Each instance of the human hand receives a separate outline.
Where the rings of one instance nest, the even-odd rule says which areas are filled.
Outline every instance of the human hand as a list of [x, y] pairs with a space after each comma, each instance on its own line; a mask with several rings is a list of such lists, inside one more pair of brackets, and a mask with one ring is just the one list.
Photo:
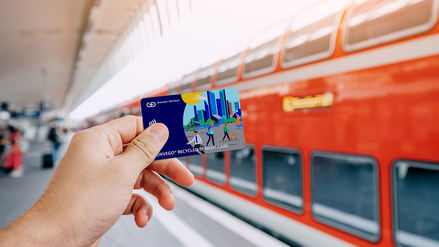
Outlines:
[[[23, 215], [0, 232], [0, 246], [86, 246], [97, 245], [101, 236], [109, 230], [123, 214], [133, 214], [136, 224], [140, 227], [144, 227], [152, 216], [152, 205], [139, 195], [133, 193], [133, 189], [143, 189], [157, 197], [159, 204], [167, 210], [173, 209], [176, 203], [169, 186], [157, 173], [167, 176], [182, 186], [190, 186], [194, 180], [193, 175], [176, 159], [154, 161], [155, 157], [168, 139], [168, 130], [164, 124], [155, 124], [144, 131], [141, 118], [130, 116], [110, 122], [104, 125], [79, 132], [74, 136], [65, 155], [60, 162], [41, 198]], [[130, 143], [124, 151], [123, 144]]]

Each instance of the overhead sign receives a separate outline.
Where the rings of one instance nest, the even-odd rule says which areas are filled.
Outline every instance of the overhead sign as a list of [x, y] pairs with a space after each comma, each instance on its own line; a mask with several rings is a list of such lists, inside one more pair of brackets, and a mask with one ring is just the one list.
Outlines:
[[22, 113], [23, 118], [24, 117], [33, 118], [38, 118], [40, 115], [40, 111], [35, 109], [24, 109]]
[[305, 109], [324, 108], [329, 107], [333, 105], [333, 94], [331, 93], [324, 93], [326, 94], [310, 95], [311, 96], [297, 97], [287, 96], [283, 98], [283, 103], [282, 105], [283, 111], [287, 112], [291, 112], [295, 110], [301, 109]]

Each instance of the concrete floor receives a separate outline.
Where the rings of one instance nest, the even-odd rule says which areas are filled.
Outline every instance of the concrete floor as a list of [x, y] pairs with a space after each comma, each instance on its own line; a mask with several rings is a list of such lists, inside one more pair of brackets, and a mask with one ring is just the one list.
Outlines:
[[[174, 247], [195, 246], [219, 246], [223, 247], [232, 246], [256, 246], [255, 241], [244, 237], [216, 221], [210, 216], [199, 211], [187, 203], [188, 197], [191, 202], [197, 201], [222, 213], [229, 214], [220, 209], [179, 187], [172, 185], [177, 204], [176, 208], [171, 212], [160, 209], [155, 199], [151, 195], [144, 194], [154, 205], [154, 215], [146, 227], [141, 229], [136, 226], [132, 216], [122, 216], [118, 222], [104, 235], [99, 246], [104, 247], [133, 246], [170, 246]], [[46, 143], [33, 142], [24, 157], [25, 170], [23, 177], [15, 179], [0, 173], [0, 228], [4, 227], [23, 213], [40, 197], [55, 169], [41, 169], [41, 157], [47, 148]], [[271, 242], [270, 246], [286, 246], [285, 244], [248, 224], [243, 222], [251, 231], [256, 230], [255, 239], [261, 237]], [[61, 154], [65, 147], [60, 147]], [[180, 196], [187, 199], [181, 201]], [[68, 137], [65, 143], [68, 144]]]

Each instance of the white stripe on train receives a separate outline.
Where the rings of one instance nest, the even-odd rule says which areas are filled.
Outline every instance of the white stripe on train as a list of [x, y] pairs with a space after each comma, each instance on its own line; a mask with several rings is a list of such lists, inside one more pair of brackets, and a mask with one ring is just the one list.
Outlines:
[[301, 245], [319, 247], [323, 246], [332, 247], [350, 247], [355, 246], [321, 231], [313, 228], [304, 224], [267, 209], [261, 206], [235, 196], [197, 179], [194, 184], [190, 187], [188, 189], [204, 197], [213, 202], [223, 206], [232, 210], [240, 215], [277, 233], [296, 242]]

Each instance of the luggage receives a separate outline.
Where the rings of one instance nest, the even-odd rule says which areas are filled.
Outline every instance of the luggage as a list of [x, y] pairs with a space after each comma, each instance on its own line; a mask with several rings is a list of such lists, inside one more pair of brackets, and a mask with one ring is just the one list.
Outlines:
[[52, 168], [53, 166], [54, 161], [53, 160], [53, 155], [51, 154], [44, 154], [42, 158], [42, 168]]

